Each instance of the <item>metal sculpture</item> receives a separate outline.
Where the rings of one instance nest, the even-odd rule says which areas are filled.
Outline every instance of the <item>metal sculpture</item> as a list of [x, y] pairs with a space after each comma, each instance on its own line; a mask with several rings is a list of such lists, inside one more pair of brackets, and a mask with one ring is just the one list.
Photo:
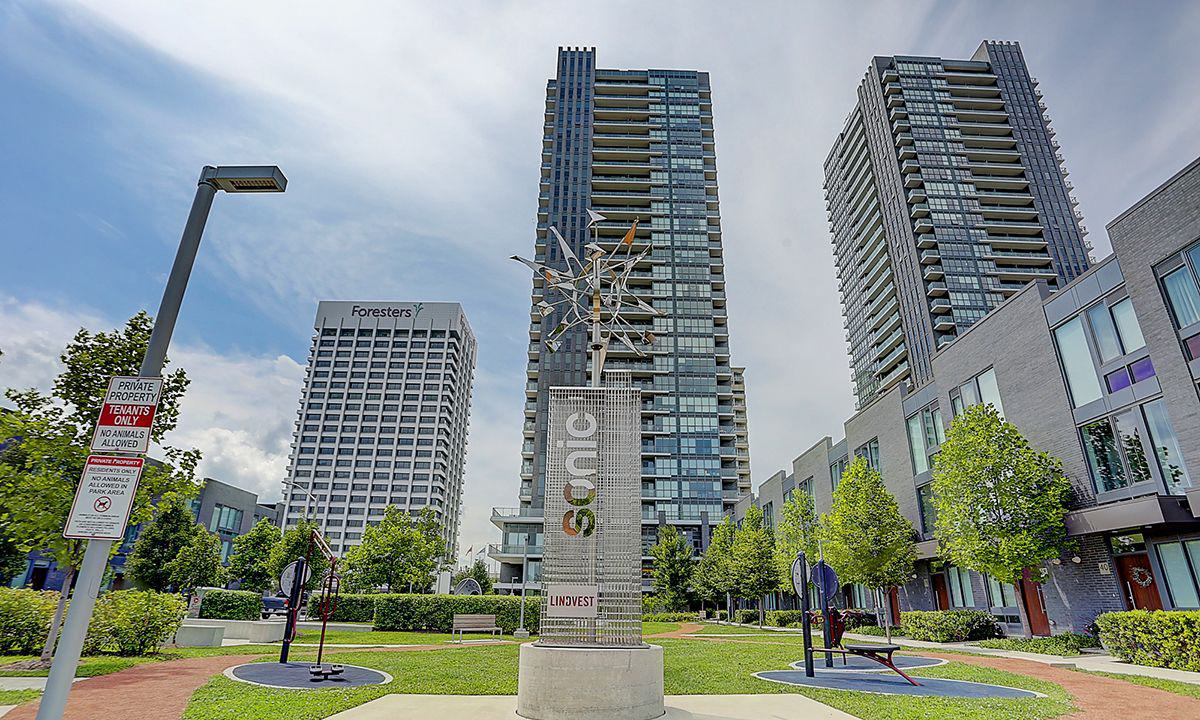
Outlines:
[[516, 256], [510, 258], [526, 265], [545, 281], [547, 288], [558, 292], [562, 298], [551, 301], [544, 298], [536, 306], [543, 318], [561, 310], [561, 321], [546, 335], [545, 344], [550, 353], [556, 351], [563, 336], [573, 328], [585, 326], [590, 328], [591, 372], [591, 386], [601, 386], [602, 369], [610, 342], [614, 338], [639, 357], [645, 357], [644, 347], [652, 345], [655, 338], [651, 331], [637, 328], [621, 315], [621, 311], [635, 308], [652, 315], [663, 314], [628, 290], [628, 282], [634, 267], [645, 259], [652, 250], [649, 244], [635, 256], [633, 250], [638, 224], [636, 219], [617, 246], [607, 253], [599, 244], [597, 223], [607, 218], [589, 209], [589, 228], [593, 234], [593, 242], [586, 244], [584, 259], [579, 258], [554, 225], [548, 229], [556, 239], [566, 263], [566, 268], [557, 268]]

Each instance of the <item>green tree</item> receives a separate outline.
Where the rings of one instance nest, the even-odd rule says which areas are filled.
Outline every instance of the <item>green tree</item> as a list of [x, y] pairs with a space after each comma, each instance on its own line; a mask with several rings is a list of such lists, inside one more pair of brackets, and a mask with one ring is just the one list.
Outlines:
[[462, 569], [453, 576], [451, 585], [456, 587], [460, 582], [469, 578], [476, 580], [480, 587], [482, 593], [486, 595], [492, 592], [493, 584], [485, 562], [481, 559], [477, 559], [471, 566]]
[[653, 571], [653, 584], [656, 595], [668, 612], [686, 611], [690, 590], [690, 586], [696, 565], [691, 542], [673, 526], [667, 525], [659, 528], [657, 543], [649, 551], [654, 560]]
[[[1064, 519], [1072, 487], [1057, 458], [1034, 449], [1015, 426], [1003, 420], [991, 404], [976, 404], [955, 419], [937, 457], [933, 474], [933, 500], [936, 511], [935, 534], [939, 544], [939, 553], [953, 564], [991, 575], [1000, 581], [1014, 583], [1024, 578], [1027, 570], [1040, 580], [1042, 563], [1063, 553], [1068, 541]], [[1032, 636], [1023, 593], [1017, 593], [1025, 636]]]
[[693, 575], [692, 584], [693, 590], [701, 601], [710, 600], [719, 606], [720, 600], [725, 599], [727, 612], [731, 611], [730, 597], [734, 589], [732, 568], [733, 564], [732, 550], [736, 528], [731, 517], [726, 516], [721, 523], [714, 528], [707, 548], [697, 564]]
[[792, 578], [791, 567], [799, 552], [803, 551], [811, 563], [818, 557], [818, 542], [819, 524], [812, 495], [802, 490], [794, 492], [781, 509], [781, 519], [775, 531], [774, 559], [780, 587], [786, 591], [792, 591]]
[[320, 530], [316, 522], [302, 519], [297, 525], [283, 532], [280, 541], [273, 547], [269, 556], [268, 565], [273, 588], [286, 566], [303, 556], [307, 557], [311, 576], [305, 588], [310, 591], [318, 588], [330, 564], [312, 541], [312, 533]]
[[[16, 410], [0, 415], [0, 438], [19, 438], [0, 450], [0, 519], [21, 550], [40, 550], [50, 556], [67, 575], [64, 586], [70, 588], [86, 543], [62, 538], [62, 532], [80, 479], [108, 380], [112, 376], [138, 374], [152, 328], [152, 320], [144, 311], [132, 317], [122, 328], [109, 332], [92, 333], [81, 328], [59, 358], [63, 367], [48, 395], [33, 389], [21, 391], [9, 388], [5, 394]], [[152, 514], [152, 499], [171, 493], [193, 494], [197, 489], [194, 472], [200, 453], [165, 447], [166, 464], [147, 464], [132, 507], [130, 524], [147, 522]], [[164, 435], [176, 426], [180, 401], [189, 382], [183, 370], [164, 373], [164, 386], [151, 439], [161, 446]], [[67, 598], [64, 592], [50, 627], [42, 658], [47, 661], [52, 655]]]
[[282, 540], [282, 531], [267, 519], [262, 518], [246, 533], [233, 539], [233, 549], [228, 569], [228, 576], [231, 581], [239, 581], [241, 590], [264, 592], [272, 589], [275, 581], [272, 574], [271, 553]]
[[765, 525], [763, 512], [759, 507], [751, 506], [742, 521], [741, 527], [735, 533], [732, 550], [734, 586], [741, 597], [756, 600], [759, 612], [759, 627], [763, 626], [764, 612], [764, 596], [778, 588], [778, 578], [774, 562], [774, 544], [772, 531]]
[[173, 588], [191, 594], [197, 587], [220, 587], [225, 585], [226, 571], [221, 562], [221, 542], [219, 537], [200, 526], [195, 524], [195, 530], [188, 541], [164, 568]]
[[126, 570], [133, 582], [140, 588], [163, 592], [180, 587], [175, 584], [169, 567], [182, 550], [190, 544], [195, 536], [205, 531], [196, 521], [186, 499], [177, 494], [161, 499], [155, 519], [142, 529], [126, 562]]
[[[834, 491], [831, 510], [822, 520], [825, 559], [838, 573], [843, 583], [859, 583], [879, 593], [906, 583], [912, 576], [916, 558], [913, 526], [901, 513], [893, 495], [888, 491], [879, 472], [871, 467], [863, 457], [858, 457], [847, 467]], [[887, 641], [891, 642], [891, 624], [889, 614], [884, 612]]]
[[387, 506], [382, 521], [364, 531], [361, 544], [350, 549], [346, 555], [346, 583], [351, 590], [368, 592], [381, 588], [391, 591], [399, 591], [410, 587], [415, 591], [422, 592], [428, 589], [436, 572], [442, 567], [446, 551], [439, 524], [432, 510], [426, 506], [415, 520], [409, 513], [394, 506]]

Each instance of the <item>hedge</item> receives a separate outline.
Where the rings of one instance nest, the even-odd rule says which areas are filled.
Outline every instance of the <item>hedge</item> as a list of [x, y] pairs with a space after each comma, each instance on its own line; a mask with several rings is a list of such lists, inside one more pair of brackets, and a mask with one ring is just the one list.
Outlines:
[[250, 591], [210, 589], [204, 594], [200, 609], [199, 617], [206, 619], [247, 620], [260, 620], [262, 610], [262, 598], [261, 593]]
[[795, 610], [774, 610], [766, 612], [764, 621], [766, 625], [776, 627], [802, 627], [803, 623], [804, 615], [803, 611]]
[[0, 654], [18, 654], [22, 655], [35, 654], [40, 651], [44, 644], [49, 631], [49, 626], [59, 600], [59, 593], [50, 591], [37, 591], [25, 589], [0, 588]]
[[[381, 594], [376, 596], [373, 626], [374, 630], [449, 632], [452, 627], [453, 614], [492, 614], [496, 616], [497, 626], [510, 633], [519, 627], [521, 597], [512, 596], [490, 595], [485, 596], [414, 594]], [[531, 597], [526, 600], [525, 627], [531, 632], [536, 632], [539, 624], [541, 598]]]
[[734, 611], [734, 622], [740, 624], [757, 624], [759, 617], [757, 609], [739, 609]]
[[648, 612], [642, 614], [642, 623], [684, 623], [695, 622], [696, 617], [696, 613], [692, 612]]
[[[382, 595], [376, 594], [347, 594], [339, 595], [334, 613], [329, 619], [332, 622], [353, 622], [372, 623], [374, 619], [376, 599]], [[314, 594], [310, 599], [308, 610], [308, 618], [317, 620], [321, 619], [319, 607], [319, 594]]]
[[1154, 611], [1136, 610], [1101, 614], [1096, 621], [1101, 642], [1108, 651], [1127, 662], [1142, 665], [1200, 672], [1200, 611]]
[[951, 610], [949, 611], [909, 611], [902, 613], [902, 622], [904, 634], [909, 638], [915, 640], [938, 642], [956, 642], [991, 639], [1001, 637], [1002, 632], [994, 617], [990, 613], [974, 610]]
[[1097, 638], [1089, 635], [1068, 632], [1048, 637], [1020, 638], [1010, 638], [987, 640], [978, 643], [981, 647], [1060, 656], [1079, 656], [1084, 648], [1095, 648], [1099, 646]]
[[123, 656], [141, 656], [149, 654], [173, 636], [182, 624], [187, 607], [183, 599], [174, 594], [151, 591], [122, 590], [103, 593], [97, 600], [84, 645], [84, 653], [114, 652]]

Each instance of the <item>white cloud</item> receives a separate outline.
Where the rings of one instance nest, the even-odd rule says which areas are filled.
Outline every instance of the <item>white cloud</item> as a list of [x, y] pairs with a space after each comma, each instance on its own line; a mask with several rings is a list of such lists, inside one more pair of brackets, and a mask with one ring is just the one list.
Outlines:
[[[179, 426], [164, 439], [170, 445], [199, 448], [204, 456], [197, 472], [257, 492], [264, 502], [278, 499], [287, 461], [303, 368], [290, 358], [218, 353], [210, 348], [184, 345], [171, 348], [172, 367], [184, 367], [192, 381], [182, 403]], [[36, 387], [47, 391], [61, 368], [58, 355], [80, 327], [98, 331], [116, 327], [120, 321], [104, 318], [100, 313], [87, 309], [52, 308], [36, 302], [22, 302], [10, 296], [0, 298], [0, 348], [5, 354], [0, 360], [0, 388]]]

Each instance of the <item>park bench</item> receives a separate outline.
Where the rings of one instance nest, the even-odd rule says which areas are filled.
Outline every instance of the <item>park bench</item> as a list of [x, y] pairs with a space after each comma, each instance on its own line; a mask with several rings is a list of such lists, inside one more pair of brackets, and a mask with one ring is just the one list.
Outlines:
[[836, 608], [830, 608], [830, 623], [831, 637], [825, 648], [812, 648], [813, 655], [824, 653], [834, 653], [843, 655], [843, 664], [847, 665], [846, 658], [851, 655], [865, 658], [878, 663], [897, 673], [911, 684], [920, 687], [919, 683], [899, 669], [894, 663], [892, 656], [894, 652], [901, 650], [899, 645], [843, 644], [842, 640], [845, 630], [845, 623], [841, 615]]
[[486, 632], [503, 635], [503, 631], [496, 623], [496, 616], [492, 614], [454, 614], [452, 622], [452, 639], [456, 633], [458, 637], [457, 642], [462, 642], [464, 632]]

